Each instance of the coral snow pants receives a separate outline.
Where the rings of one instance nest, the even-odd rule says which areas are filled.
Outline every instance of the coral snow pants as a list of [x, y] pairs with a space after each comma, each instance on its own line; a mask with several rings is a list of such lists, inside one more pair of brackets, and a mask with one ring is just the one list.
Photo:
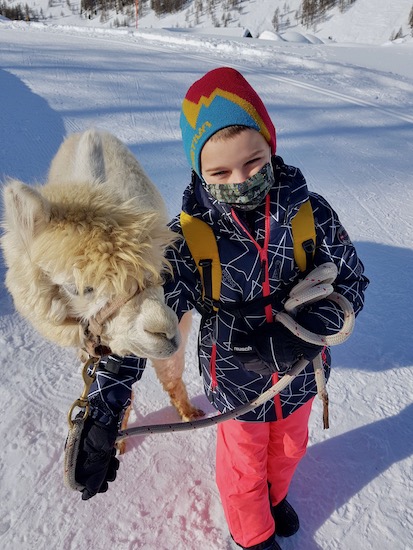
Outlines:
[[236, 543], [245, 548], [258, 544], [268, 539], [275, 532], [275, 524], [271, 512], [270, 503], [274, 506], [286, 497], [292, 478], [300, 460], [305, 455], [308, 439], [308, 424], [313, 398], [287, 418], [276, 422], [258, 423], [229, 420], [218, 425], [216, 463], [216, 479], [229, 529]]

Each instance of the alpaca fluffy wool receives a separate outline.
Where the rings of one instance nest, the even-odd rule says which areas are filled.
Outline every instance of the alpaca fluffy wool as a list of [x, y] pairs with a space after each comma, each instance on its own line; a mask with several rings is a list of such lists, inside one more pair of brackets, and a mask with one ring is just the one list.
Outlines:
[[[162, 286], [163, 274], [170, 269], [164, 256], [165, 250], [177, 237], [167, 227], [166, 212], [160, 195], [131, 153], [112, 135], [90, 131], [80, 134], [73, 134], [64, 141], [52, 162], [47, 183], [30, 187], [16, 180], [10, 180], [3, 190], [5, 209], [3, 224], [4, 232], [1, 242], [7, 267], [6, 285], [13, 297], [16, 309], [45, 337], [63, 346], [79, 346], [83, 342], [79, 323], [90, 318], [116, 297], [129, 296], [132, 289], [148, 293], [150, 289], [159, 289], [158, 295], [152, 299], [163, 304]], [[112, 331], [120, 334], [121, 319], [125, 326], [133, 326], [139, 307], [136, 299], [124, 307]], [[132, 343], [126, 342], [122, 350], [132, 351]], [[130, 332], [139, 333], [137, 327]]]

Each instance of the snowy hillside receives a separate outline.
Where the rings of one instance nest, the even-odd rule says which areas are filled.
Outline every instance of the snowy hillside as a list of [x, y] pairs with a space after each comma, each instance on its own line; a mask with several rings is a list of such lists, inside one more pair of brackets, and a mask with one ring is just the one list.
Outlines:
[[[321, 405], [317, 400], [310, 420], [310, 447], [296, 474], [289, 497], [301, 517], [301, 529], [292, 539], [278, 540], [283, 550], [413, 550], [413, 340], [412, 336], [413, 208], [413, 42], [387, 44], [390, 26], [382, 32], [365, 25], [363, 34], [372, 45], [272, 41], [151, 29], [107, 30], [82, 28], [73, 20], [70, 26], [16, 23], [0, 20], [0, 180], [12, 175], [28, 183], [44, 180], [51, 159], [67, 133], [95, 126], [111, 131], [129, 146], [163, 194], [171, 215], [179, 212], [181, 196], [190, 176], [180, 140], [179, 117], [181, 101], [189, 85], [203, 73], [221, 64], [239, 68], [264, 99], [278, 131], [278, 154], [303, 171], [310, 188], [324, 195], [334, 206], [357, 247], [372, 283], [351, 340], [333, 350], [333, 370], [329, 385], [331, 408], [331, 429], [322, 431]], [[73, 350], [63, 350], [45, 341], [17, 315], [3, 286], [0, 295], [0, 440], [0, 548], [7, 550], [172, 550], [236, 550], [230, 540], [214, 480], [215, 427], [186, 433], [146, 436], [129, 440], [117, 479], [108, 492], [85, 502], [63, 486], [63, 447], [67, 431], [66, 413], [82, 389], [80, 366]], [[149, 366], [136, 388], [132, 423], [140, 425], [179, 421]], [[185, 379], [194, 404], [213, 414], [203, 394], [196, 361], [196, 329], [194, 325], [188, 349]], [[383, 9], [396, 2], [358, 0], [354, 9], [370, 3]], [[350, 42], [356, 25], [343, 27], [343, 42]]]
[[[381, 44], [401, 34], [401, 41], [412, 41], [409, 23], [409, 13], [413, 6], [412, 0], [343, 0], [331, 1], [332, 7], [307, 24], [302, 24], [302, 0], [189, 0], [183, 3], [183, 8], [175, 13], [158, 15], [151, 7], [151, 0], [138, 0], [139, 14], [137, 22], [134, 3], [119, 9], [109, 9], [95, 14], [93, 10], [85, 11], [84, 6], [95, 6], [94, 2], [85, 0], [62, 0], [6, 0], [5, 5], [9, 7], [21, 5], [24, 13], [28, 9], [42, 21], [53, 24], [112, 28], [122, 26], [145, 28], [170, 28], [207, 30], [229, 34], [234, 30], [241, 37], [244, 29], [248, 29], [253, 37], [269, 37], [268, 32], [279, 35], [290, 32], [315, 35], [321, 39], [330, 41]], [[287, 35], [287, 40], [291, 39], [291, 35]]]

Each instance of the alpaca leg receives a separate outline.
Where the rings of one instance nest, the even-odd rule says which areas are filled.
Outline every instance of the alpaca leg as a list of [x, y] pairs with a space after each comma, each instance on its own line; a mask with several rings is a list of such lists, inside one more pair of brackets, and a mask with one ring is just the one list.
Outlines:
[[176, 353], [171, 357], [165, 360], [153, 359], [152, 362], [158, 377], [165, 391], [169, 394], [172, 404], [176, 409], [183, 420], [187, 421], [204, 416], [204, 412], [196, 408], [190, 403], [186, 388], [182, 379], [185, 363], [185, 347], [191, 327], [192, 319], [192, 314], [188, 311], [182, 318], [179, 326], [182, 340], [180, 347]]
[[170, 377], [169, 373], [164, 371], [159, 372], [157, 369], [157, 375], [164, 389], [170, 396], [171, 403], [176, 409], [182, 420], [189, 421], [204, 416], [204, 412], [201, 410], [193, 406], [190, 402], [185, 385], [181, 378], [174, 378]]

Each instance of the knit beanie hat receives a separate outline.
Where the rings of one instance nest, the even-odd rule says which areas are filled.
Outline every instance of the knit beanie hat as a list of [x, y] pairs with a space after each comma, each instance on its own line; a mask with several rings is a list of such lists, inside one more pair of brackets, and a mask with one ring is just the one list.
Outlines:
[[271, 147], [272, 155], [276, 149], [276, 135], [275, 128], [262, 101], [256, 92], [239, 72], [231, 68], [221, 67], [210, 71], [190, 87], [183, 101], [180, 122], [184, 148], [190, 165], [197, 174], [201, 175], [200, 157], [202, 148], [208, 139], [218, 131], [228, 126], [241, 125], [254, 129], [261, 133]]

